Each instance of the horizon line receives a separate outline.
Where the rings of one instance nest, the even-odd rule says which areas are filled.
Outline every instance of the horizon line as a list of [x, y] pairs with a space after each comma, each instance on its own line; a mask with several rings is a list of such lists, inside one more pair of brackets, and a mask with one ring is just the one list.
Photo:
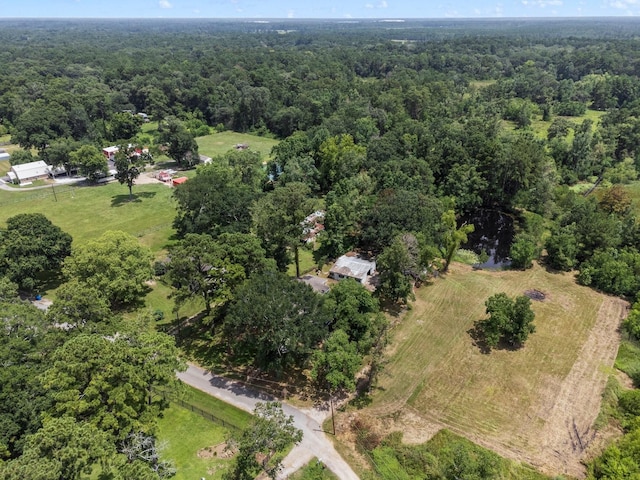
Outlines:
[[566, 20], [614, 19], [639, 20], [640, 16], [630, 15], [581, 15], [579, 16], [517, 16], [509, 17], [505, 16], [465, 17], [446, 16], [442, 17], [199, 17], [195, 16], [153, 17], [98, 16], [94, 17], [61, 17], [16, 16], [0, 17], [0, 20], [210, 20], [233, 21], [292, 21], [325, 20], [351, 22], [359, 21], [397, 22], [408, 21], [441, 20]]

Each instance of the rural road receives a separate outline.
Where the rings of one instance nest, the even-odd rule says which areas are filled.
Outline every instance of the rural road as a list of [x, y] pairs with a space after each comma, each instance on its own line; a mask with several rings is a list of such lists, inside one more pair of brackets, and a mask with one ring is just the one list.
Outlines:
[[[355, 480], [359, 478], [337, 452], [330, 441], [322, 430], [322, 423], [329, 413], [325, 410], [313, 409], [299, 409], [283, 403], [284, 413], [293, 417], [295, 426], [303, 431], [303, 439], [289, 454], [283, 461], [283, 468], [279, 475], [279, 479], [286, 479], [291, 474], [302, 467], [315, 457], [319, 458], [340, 480]], [[252, 412], [257, 402], [276, 400], [265, 394], [254, 391], [238, 382], [215, 375], [197, 366], [189, 365], [187, 371], [178, 373], [178, 378], [187, 384], [236, 407], [246, 411]]]

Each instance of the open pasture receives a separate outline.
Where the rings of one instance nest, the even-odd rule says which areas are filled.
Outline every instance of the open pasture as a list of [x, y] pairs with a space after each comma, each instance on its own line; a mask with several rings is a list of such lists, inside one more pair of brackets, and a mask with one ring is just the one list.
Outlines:
[[246, 134], [227, 131], [196, 138], [199, 149], [199, 153], [212, 157], [224, 154], [233, 149], [238, 144], [247, 144], [250, 151], [260, 152], [264, 161], [269, 158], [272, 147], [279, 143], [277, 140], [269, 138]]
[[[580, 462], [595, 434], [591, 427], [598, 414], [603, 390], [614, 362], [619, 342], [618, 326], [626, 311], [626, 302], [577, 285], [571, 273], [551, 273], [537, 265], [526, 271], [475, 271], [465, 265], [455, 264], [446, 276], [416, 291], [416, 302], [393, 330], [387, 364], [380, 377], [379, 388], [368, 412], [383, 420], [386, 430], [403, 430], [405, 441], [422, 443], [440, 429], [446, 427], [506, 457], [526, 462], [548, 473], [560, 473], [580, 477], [585, 472]], [[546, 295], [543, 301], [532, 301], [536, 330], [520, 350], [498, 349], [487, 354], [476, 344], [471, 332], [475, 321], [485, 317], [485, 300], [494, 293], [505, 292], [511, 296], [522, 295], [528, 290], [538, 290]]]

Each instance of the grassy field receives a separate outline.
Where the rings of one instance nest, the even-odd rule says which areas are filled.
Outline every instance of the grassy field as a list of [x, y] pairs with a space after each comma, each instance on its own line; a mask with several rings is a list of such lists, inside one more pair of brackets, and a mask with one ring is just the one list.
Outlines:
[[[220, 479], [230, 463], [229, 459], [221, 458], [221, 453], [216, 454], [202, 449], [222, 444], [229, 436], [229, 430], [207, 420], [185, 408], [172, 404], [170, 408], [164, 411], [159, 421], [157, 435], [159, 443], [166, 446], [162, 451], [162, 457], [173, 461], [178, 470], [174, 480], [186, 480], [206, 478], [207, 480]], [[251, 415], [185, 384], [186, 393], [183, 400], [196, 407], [240, 428], [245, 428], [251, 419]]]
[[206, 420], [187, 409], [172, 405], [169, 409], [165, 410], [159, 422], [157, 434], [158, 444], [165, 446], [161, 451], [161, 455], [164, 460], [172, 460], [177, 470], [174, 480], [188, 480], [204, 478], [208, 480], [220, 479], [230, 464], [230, 460], [220, 458], [216, 456], [204, 456], [201, 452], [206, 448], [221, 444], [226, 440], [227, 430], [213, 423]]
[[[566, 429], [564, 425], [554, 425], [553, 415], [560, 415], [558, 402], [567, 378], [572, 377], [584, 346], [592, 337], [591, 332], [607, 297], [576, 284], [571, 274], [550, 273], [537, 265], [527, 271], [476, 271], [456, 263], [451, 272], [431, 285], [417, 290], [413, 307], [393, 330], [392, 346], [371, 405], [366, 411], [378, 417], [386, 417], [393, 428], [404, 430], [407, 441], [420, 443], [444, 426], [491, 447], [500, 453], [537, 464], [543, 464], [542, 446], [565, 439], [550, 439], [550, 427], [559, 427], [561, 437]], [[495, 350], [488, 354], [482, 352], [470, 334], [475, 321], [485, 317], [484, 302], [491, 295], [502, 291], [514, 297], [534, 288], [546, 294], [546, 300], [531, 304], [536, 316], [536, 331], [520, 351]], [[586, 365], [582, 385], [590, 389], [597, 405], [582, 413], [577, 391], [573, 414], [578, 425], [592, 421], [591, 410], [599, 408], [599, 386], [606, 384], [606, 374], [601, 380], [599, 369], [612, 366], [618, 339], [615, 327], [624, 307], [616, 306], [610, 314], [613, 326], [599, 338], [603, 348], [609, 348], [610, 365]], [[590, 354], [596, 360], [601, 352], [593, 350]]]
[[205, 411], [213, 414], [218, 418], [238, 427], [239, 429], [243, 429], [247, 426], [251, 419], [251, 415], [246, 412], [221, 401], [202, 391], [185, 384], [186, 390], [186, 394], [184, 400], [190, 404]]
[[212, 157], [224, 154], [233, 149], [236, 144], [248, 144], [250, 150], [260, 152], [264, 160], [268, 160], [272, 147], [280, 142], [273, 139], [264, 137], [227, 131], [206, 136], [196, 138], [199, 149], [199, 153]]
[[21, 213], [43, 213], [56, 225], [73, 236], [74, 242], [85, 242], [98, 237], [108, 230], [122, 230], [139, 238], [141, 242], [155, 252], [162, 250], [173, 233], [172, 222], [175, 216], [175, 205], [171, 195], [173, 191], [162, 184], [150, 184], [134, 186], [134, 200], [129, 202], [127, 187], [115, 182], [104, 185], [85, 187], [57, 186], [55, 188], [29, 191], [19, 193], [0, 191], [0, 223], [4, 223], [8, 217]]

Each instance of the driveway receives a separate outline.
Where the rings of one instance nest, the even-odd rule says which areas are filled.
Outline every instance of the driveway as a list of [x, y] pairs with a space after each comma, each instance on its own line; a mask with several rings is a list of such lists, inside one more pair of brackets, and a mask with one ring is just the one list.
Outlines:
[[[340, 480], [355, 480], [359, 478], [337, 452], [334, 448], [332, 443], [322, 429], [322, 422], [331, 414], [328, 409], [322, 410], [317, 408], [309, 409], [298, 409], [283, 402], [283, 411], [288, 415], [293, 416], [295, 426], [303, 431], [303, 439], [289, 454], [283, 461], [283, 467], [278, 478], [284, 479], [302, 467], [315, 457], [319, 458]], [[276, 399], [263, 393], [257, 392], [236, 381], [231, 380], [215, 375], [197, 366], [189, 365], [187, 370], [178, 374], [178, 378], [187, 384], [211, 395], [223, 401], [246, 411], [252, 412], [257, 402], [271, 401]]]

